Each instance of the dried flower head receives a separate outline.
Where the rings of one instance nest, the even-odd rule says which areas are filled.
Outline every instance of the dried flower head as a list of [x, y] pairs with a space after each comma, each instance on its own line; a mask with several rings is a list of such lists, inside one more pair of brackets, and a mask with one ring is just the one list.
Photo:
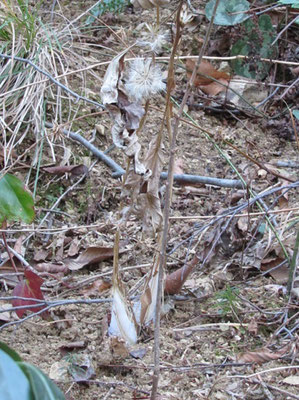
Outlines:
[[146, 100], [153, 95], [165, 89], [166, 86], [162, 79], [162, 72], [159, 66], [154, 64], [151, 59], [145, 59], [138, 58], [133, 61], [130, 64], [128, 72], [128, 77], [125, 83], [125, 89], [128, 95], [133, 99], [138, 102], [144, 99]]
[[156, 27], [148, 24], [145, 24], [147, 31], [145, 35], [143, 40], [137, 40], [137, 45], [149, 48], [149, 50], [155, 53], [156, 54], [160, 53], [164, 45], [167, 43], [168, 39], [168, 34], [164, 32], [159, 31]]

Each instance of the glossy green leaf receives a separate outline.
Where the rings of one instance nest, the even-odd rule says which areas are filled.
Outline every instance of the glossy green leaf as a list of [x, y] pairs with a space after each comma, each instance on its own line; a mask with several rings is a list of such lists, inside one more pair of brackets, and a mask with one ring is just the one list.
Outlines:
[[24, 362], [20, 362], [19, 365], [29, 378], [31, 385], [32, 390], [34, 394], [34, 399], [39, 400], [66, 400], [64, 395], [51, 379], [46, 376], [43, 372], [34, 366], [28, 363]]
[[12, 349], [7, 345], [3, 342], [0, 342], [0, 350], [2, 350], [10, 356], [13, 360], [17, 362], [22, 361], [23, 361], [22, 359], [15, 350]]
[[25, 374], [14, 360], [4, 351], [0, 349], [0, 400], [34, 400], [33, 394], [31, 390], [29, 381]]
[[10, 174], [7, 174], [0, 179], [0, 225], [4, 220], [11, 221], [18, 221], [20, 220], [26, 223], [31, 223], [34, 217], [34, 202], [32, 197], [30, 193], [26, 190], [24, 185], [19, 179], [14, 176]]
[[[214, 20], [214, 24], [219, 25], [223, 25], [228, 26], [238, 24], [246, 20], [249, 16], [245, 13], [249, 10], [250, 5], [248, 1], [244, 0], [220, 0], [217, 9]], [[212, 16], [216, 0], [210, 0], [207, 4], [205, 10], [206, 16], [210, 21]]]
[[279, 0], [278, 3], [280, 4], [287, 5], [291, 5], [292, 8], [299, 8], [299, 0]]

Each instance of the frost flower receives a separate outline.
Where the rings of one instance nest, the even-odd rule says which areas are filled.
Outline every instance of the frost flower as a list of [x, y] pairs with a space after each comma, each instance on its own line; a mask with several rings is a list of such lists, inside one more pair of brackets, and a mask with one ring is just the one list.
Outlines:
[[133, 99], [138, 102], [145, 100], [161, 91], [165, 90], [166, 86], [162, 79], [162, 72], [159, 66], [153, 64], [151, 59], [145, 59], [138, 58], [131, 62], [128, 72], [128, 77], [125, 84], [125, 88], [128, 95]]

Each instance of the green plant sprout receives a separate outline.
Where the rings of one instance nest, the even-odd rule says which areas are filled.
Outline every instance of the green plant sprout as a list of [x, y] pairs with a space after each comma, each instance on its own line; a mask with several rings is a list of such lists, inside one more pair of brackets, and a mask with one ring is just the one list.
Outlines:
[[108, 12], [110, 12], [114, 14], [118, 14], [122, 12], [124, 9], [127, 4], [128, 6], [128, 0], [103, 0], [98, 2], [97, 2], [91, 11], [91, 15], [87, 18], [86, 23], [88, 25], [92, 24], [96, 19], [98, 17]]
[[240, 321], [238, 316], [239, 308], [239, 301], [237, 295], [239, 291], [238, 290], [238, 289], [227, 285], [225, 290], [219, 291], [221, 292], [216, 293], [215, 297], [218, 303], [214, 306], [218, 308], [219, 315], [220, 314], [224, 316], [227, 316], [232, 313], [235, 318], [239, 323]]

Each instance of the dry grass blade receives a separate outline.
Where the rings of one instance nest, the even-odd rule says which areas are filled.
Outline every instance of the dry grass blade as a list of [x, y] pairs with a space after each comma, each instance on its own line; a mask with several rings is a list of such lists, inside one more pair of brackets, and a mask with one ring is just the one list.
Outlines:
[[[57, 122], [62, 122], [65, 117], [70, 118], [72, 113], [71, 101], [73, 100], [69, 94], [65, 95], [57, 85], [49, 84], [42, 73], [27, 63], [18, 61], [15, 57], [29, 60], [48, 74], [54, 78], [71, 70], [75, 66], [87, 66], [84, 58], [73, 50], [73, 41], [78, 32], [69, 30], [63, 30], [61, 23], [51, 26], [41, 23], [38, 7], [31, 7], [24, 1], [7, 0], [0, 10], [0, 24], [2, 28], [0, 32], [0, 39], [1, 53], [9, 58], [0, 58], [0, 108], [4, 111], [0, 120], [0, 125], [4, 158], [4, 166], [7, 165], [12, 156], [14, 150], [25, 138], [29, 133], [33, 133], [37, 140], [45, 135], [44, 123], [46, 111], [50, 112]], [[34, 165], [38, 160], [41, 143], [37, 141]], [[51, 149], [52, 157], [55, 162], [55, 155], [52, 146], [52, 137], [46, 137]], [[85, 82], [84, 73], [82, 71], [80, 84], [84, 92]], [[62, 79], [63, 85], [68, 87], [72, 86], [66, 76]]]

